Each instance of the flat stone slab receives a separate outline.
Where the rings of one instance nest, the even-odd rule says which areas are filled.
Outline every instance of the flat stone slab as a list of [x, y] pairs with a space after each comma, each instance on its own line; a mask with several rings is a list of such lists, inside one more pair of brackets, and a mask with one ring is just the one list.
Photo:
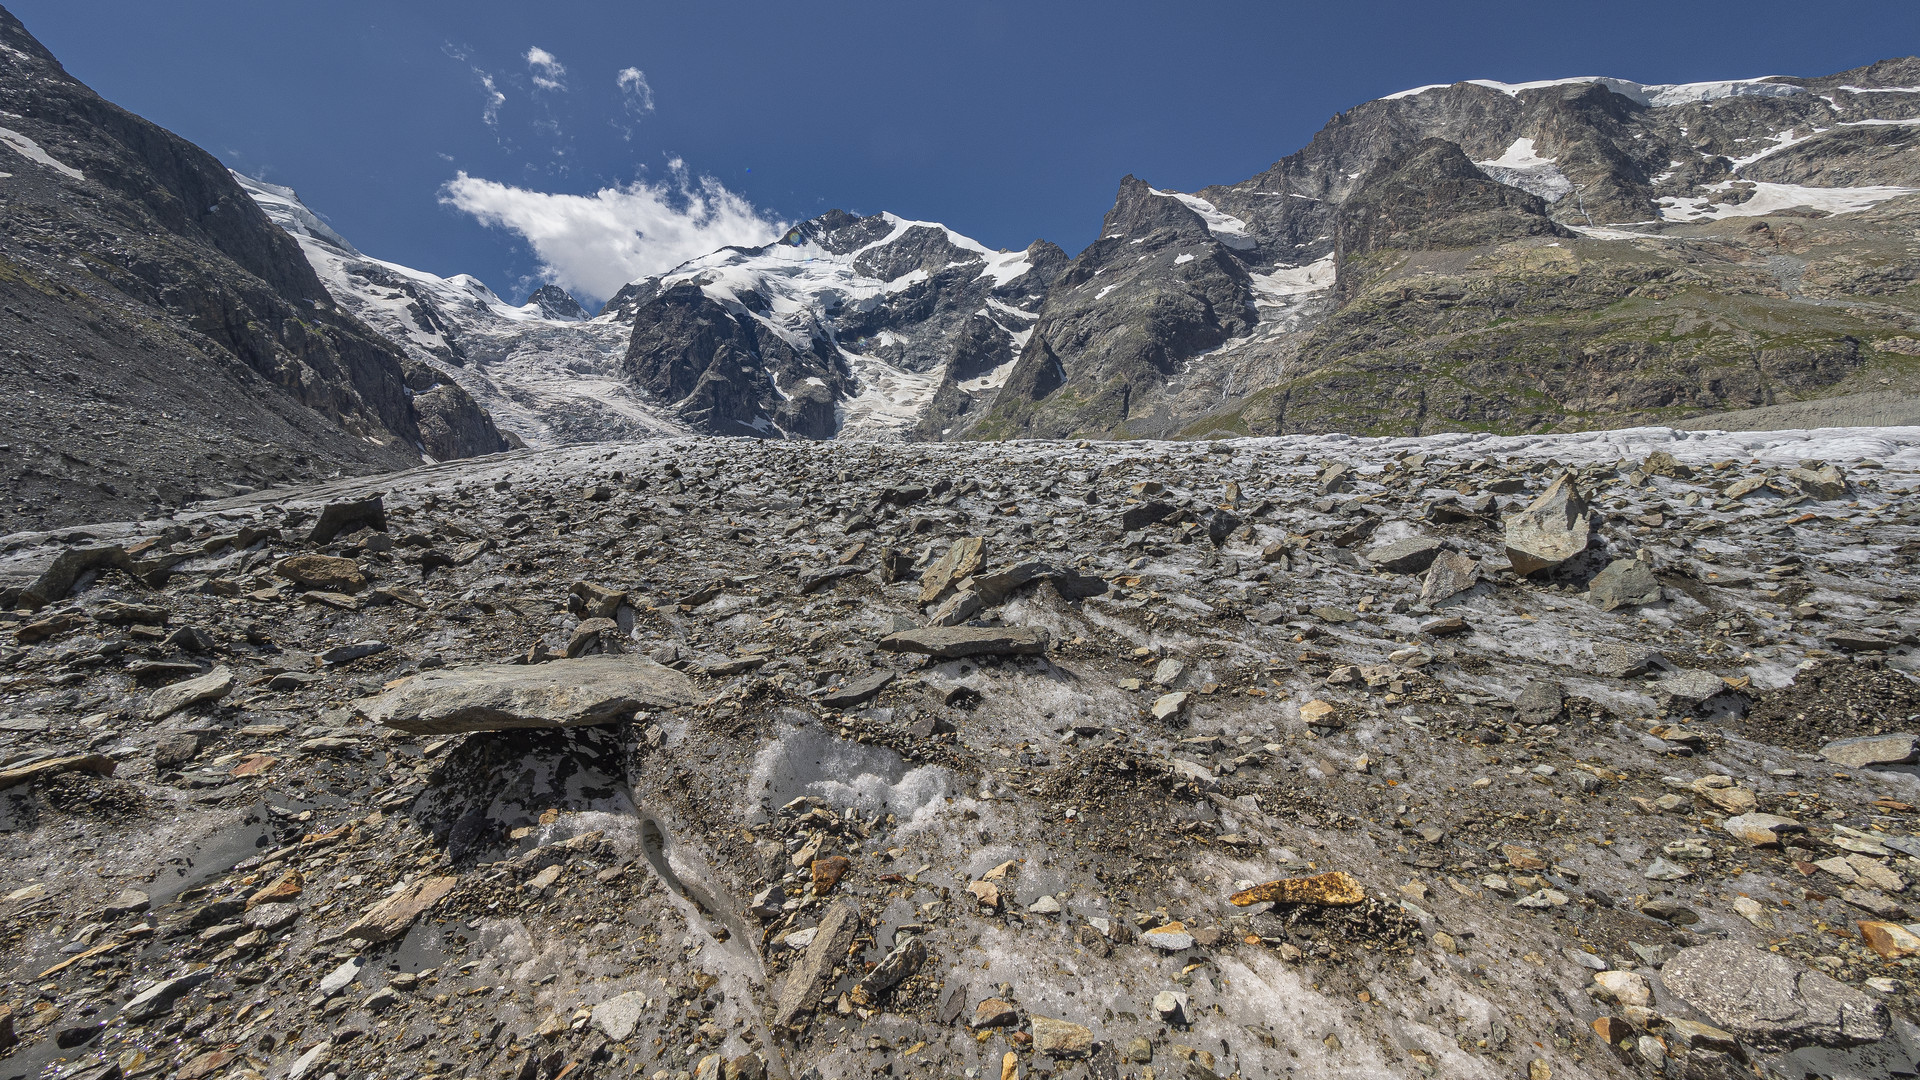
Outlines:
[[405, 934], [419, 916], [431, 908], [452, 891], [459, 881], [458, 876], [432, 876], [413, 882], [400, 892], [377, 904], [343, 932], [343, 937], [377, 943], [388, 941]]
[[1920, 737], [1910, 733], [1892, 733], [1888, 734], [1843, 739], [1826, 744], [1820, 752], [1824, 759], [1835, 764], [1853, 768], [1907, 763], [1913, 761], [1920, 752]]
[[1681, 950], [1660, 972], [1665, 985], [1721, 1027], [1759, 1048], [1773, 1050], [1812, 1045], [1843, 1047], [1873, 1042], [1887, 1035], [1891, 1023], [1884, 1007], [1860, 992], [1818, 972], [1799, 967], [1785, 957], [1726, 940]]
[[235, 678], [230, 669], [222, 665], [201, 676], [169, 685], [158, 690], [149, 698], [146, 709], [146, 718], [150, 721], [158, 721], [195, 704], [225, 697], [235, 685]]
[[1444, 547], [1440, 540], [1430, 537], [1417, 536], [1400, 540], [1364, 552], [1365, 559], [1377, 568], [1394, 573], [1411, 574], [1427, 570]]
[[831, 984], [830, 977], [835, 964], [845, 960], [847, 949], [860, 925], [859, 908], [845, 899], [834, 901], [820, 921], [804, 955], [793, 967], [777, 998], [773, 1026], [776, 1030], [788, 1027], [803, 1013], [812, 1009]]
[[879, 642], [879, 647], [888, 651], [920, 653], [939, 659], [954, 659], [982, 655], [1039, 655], [1045, 653], [1051, 641], [1045, 629], [1025, 627], [960, 627], [922, 628], [888, 635]]
[[438, 734], [528, 728], [589, 726], [625, 722], [640, 710], [693, 705], [697, 692], [687, 676], [638, 655], [607, 654], [529, 665], [498, 664], [433, 670], [399, 680], [383, 693], [356, 703], [363, 714], [375, 722], [417, 734]]

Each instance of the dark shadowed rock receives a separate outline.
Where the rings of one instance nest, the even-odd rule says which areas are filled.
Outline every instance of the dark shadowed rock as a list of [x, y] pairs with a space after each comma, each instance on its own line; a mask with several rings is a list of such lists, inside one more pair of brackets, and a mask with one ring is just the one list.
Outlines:
[[920, 653], [939, 659], [953, 659], [981, 655], [1040, 655], [1048, 649], [1049, 637], [1045, 629], [1021, 627], [960, 627], [928, 628], [896, 633], [883, 638], [879, 643], [880, 648], [890, 651]]

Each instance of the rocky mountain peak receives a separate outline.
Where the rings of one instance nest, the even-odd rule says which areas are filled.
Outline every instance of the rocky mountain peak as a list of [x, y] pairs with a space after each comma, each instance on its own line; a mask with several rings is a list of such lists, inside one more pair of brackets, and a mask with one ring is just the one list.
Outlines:
[[571, 294], [557, 284], [549, 283], [542, 286], [529, 296], [527, 303], [536, 307], [544, 318], [571, 321], [583, 321], [591, 316]]
[[1425, 139], [1400, 156], [1379, 162], [1343, 207], [1336, 233], [1340, 293], [1344, 296], [1358, 292], [1376, 253], [1411, 249], [1428, 250], [1469, 248], [1523, 237], [1546, 236], [1570, 238], [1575, 234], [1548, 218], [1546, 200], [1519, 188], [1494, 181], [1478, 168], [1458, 145], [1440, 138]]

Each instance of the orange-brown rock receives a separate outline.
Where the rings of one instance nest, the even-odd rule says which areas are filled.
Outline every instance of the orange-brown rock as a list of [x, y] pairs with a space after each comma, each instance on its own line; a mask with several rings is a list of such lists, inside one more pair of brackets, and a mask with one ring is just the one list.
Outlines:
[[843, 877], [851, 866], [850, 860], [844, 856], [836, 855], [814, 860], [811, 865], [814, 895], [821, 896], [829, 894]]
[[1859, 921], [1857, 926], [1864, 940], [1876, 953], [1887, 959], [1895, 959], [1920, 954], [1920, 937], [1899, 924], [1876, 921]]
[[249, 910], [261, 904], [293, 902], [302, 894], [303, 880], [297, 870], [289, 869], [268, 885], [252, 894], [245, 904]]
[[1308, 877], [1276, 880], [1233, 894], [1230, 899], [1238, 907], [1263, 902], [1348, 906], [1360, 903], [1365, 897], [1359, 881], [1341, 870]]
[[1626, 1021], [1618, 1017], [1610, 1016], [1602, 1016], [1592, 1021], [1592, 1028], [1601, 1039], [1610, 1045], [1618, 1045], [1622, 1040], [1632, 1036], [1632, 1026]]

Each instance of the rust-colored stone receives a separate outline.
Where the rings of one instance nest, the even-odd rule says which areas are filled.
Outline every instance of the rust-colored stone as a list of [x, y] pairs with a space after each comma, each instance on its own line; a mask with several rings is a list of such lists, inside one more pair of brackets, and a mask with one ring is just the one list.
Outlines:
[[1547, 868], [1547, 863], [1536, 850], [1516, 845], [1502, 845], [1501, 852], [1511, 867], [1521, 870], [1542, 870]]
[[1867, 945], [1884, 958], [1893, 959], [1920, 954], [1920, 938], [1900, 924], [1875, 921], [1861, 921], [1856, 924]]
[[303, 881], [297, 870], [289, 869], [270, 884], [254, 893], [248, 898], [246, 906], [249, 910], [261, 904], [292, 902], [302, 894]]
[[1359, 881], [1342, 870], [1307, 877], [1276, 880], [1233, 894], [1229, 900], [1238, 907], [1263, 902], [1348, 906], [1360, 903], [1364, 898], [1364, 891]]
[[824, 896], [831, 892], [847, 872], [851, 865], [850, 860], [844, 856], [837, 855], [813, 860], [811, 866], [814, 895]]
[[1622, 1040], [1632, 1036], [1632, 1026], [1622, 1018], [1611, 1016], [1601, 1016], [1592, 1022], [1592, 1027], [1601, 1040], [1612, 1046], [1617, 1046]]

